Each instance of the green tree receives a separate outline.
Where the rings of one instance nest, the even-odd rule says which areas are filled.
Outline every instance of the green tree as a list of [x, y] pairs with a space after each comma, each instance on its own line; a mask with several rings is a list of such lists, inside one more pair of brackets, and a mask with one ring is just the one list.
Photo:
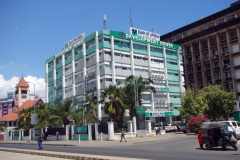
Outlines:
[[222, 90], [220, 85], [210, 85], [205, 87], [201, 90], [200, 90], [198, 95], [202, 97], [204, 97], [204, 101], [207, 105], [204, 112], [208, 117], [213, 119], [214, 120], [222, 118], [228, 120], [230, 112], [234, 111], [235, 97], [235, 93], [231, 91], [232, 92], [229, 92]]
[[87, 122], [96, 122], [97, 120], [96, 111], [98, 103], [97, 98], [94, 93], [95, 91], [94, 89], [90, 95], [85, 95], [85, 103], [84, 107], [86, 107], [86, 118]]
[[[73, 119], [75, 124], [78, 126], [82, 126], [85, 124], [83, 122], [85, 121], [82, 119], [87, 116], [87, 112], [85, 111], [84, 111], [83, 107], [80, 108], [71, 113], [70, 118], [71, 119]], [[83, 116], [84, 113], [84, 117]]]
[[[102, 92], [101, 93], [101, 101], [99, 102], [103, 103], [105, 101], [105, 105], [103, 111], [110, 116], [110, 118], [114, 119], [114, 122], [117, 117], [121, 117], [122, 118], [124, 114], [126, 107], [126, 106], [123, 101], [123, 99], [125, 99], [125, 96], [121, 86], [119, 89], [116, 85], [109, 85], [108, 87], [104, 88]], [[106, 101], [104, 100], [106, 99]]]
[[4, 131], [6, 128], [6, 124], [2, 123], [0, 123], [0, 131]]
[[204, 110], [206, 106], [206, 104], [204, 102], [203, 97], [199, 96], [197, 96], [195, 90], [192, 88], [188, 88], [185, 93], [182, 94], [181, 101], [181, 106], [183, 106], [178, 108], [178, 109], [180, 112], [180, 117], [183, 121], [185, 119], [187, 121], [191, 118], [199, 115], [203, 115], [204, 114]]
[[[123, 81], [120, 81], [116, 84], [119, 85], [124, 84], [125, 88], [124, 90], [126, 95], [130, 98], [126, 99], [126, 103], [128, 107], [131, 118], [132, 117], [136, 116], [136, 111], [135, 106], [137, 105], [141, 106], [142, 104], [142, 95], [141, 93], [145, 91], [152, 91], [154, 94], [156, 91], [154, 86], [150, 85], [155, 83], [150, 79], [152, 78], [143, 79], [140, 75], [139, 77], [135, 77], [132, 75], [131, 75], [128, 77]], [[135, 104], [135, 92], [137, 92], [138, 98], [138, 104]]]

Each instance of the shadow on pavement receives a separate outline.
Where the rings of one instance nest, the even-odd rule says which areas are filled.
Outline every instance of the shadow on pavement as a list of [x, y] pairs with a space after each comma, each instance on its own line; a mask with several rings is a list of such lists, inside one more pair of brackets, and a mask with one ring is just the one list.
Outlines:
[[224, 149], [220, 148], [213, 148], [210, 150], [205, 149], [207, 148], [200, 149], [202, 148], [194, 148], [197, 150], [210, 151], [236, 151], [236, 150], [229, 148]]
[[182, 132], [175, 132], [175, 134], [185, 134]]

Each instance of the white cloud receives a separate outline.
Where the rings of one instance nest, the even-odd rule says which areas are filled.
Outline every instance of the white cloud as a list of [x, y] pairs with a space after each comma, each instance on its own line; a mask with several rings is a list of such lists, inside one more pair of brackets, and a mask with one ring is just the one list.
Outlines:
[[[9, 80], [5, 80], [3, 75], [0, 74], [0, 98], [6, 98], [7, 96], [7, 92], [10, 92], [15, 91], [15, 86], [19, 83], [20, 79], [19, 77], [14, 76], [10, 79]], [[24, 77], [25, 81], [33, 83], [35, 83], [35, 94], [37, 94], [41, 97], [45, 97], [45, 80], [43, 78], [39, 78], [31, 76], [26, 76], [28, 77]], [[30, 93], [34, 93], [34, 86], [33, 84], [29, 84], [30, 88], [29, 86]]]
[[28, 65], [23, 65], [25, 67]]
[[11, 62], [8, 63], [11, 64], [13, 66], [15, 64]]
[[18, 30], [18, 28], [15, 24], [14, 28], [17, 30]]
[[0, 69], [8, 68], [8, 66], [4, 65], [6, 66], [0, 66]]

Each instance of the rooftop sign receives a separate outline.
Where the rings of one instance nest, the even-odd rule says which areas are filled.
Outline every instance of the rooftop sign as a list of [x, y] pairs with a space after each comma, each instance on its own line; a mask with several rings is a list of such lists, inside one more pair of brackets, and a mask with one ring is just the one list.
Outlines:
[[137, 36], [145, 37], [148, 38], [155, 39], [159, 41], [160, 41], [160, 35], [155, 33], [142, 30], [131, 27], [130, 28], [130, 34]]
[[84, 32], [75, 38], [71, 40], [65, 44], [66, 49], [62, 51], [55, 55], [55, 59], [56, 58], [71, 50], [77, 46], [83, 43], [84, 41], [85, 36], [85, 32]]

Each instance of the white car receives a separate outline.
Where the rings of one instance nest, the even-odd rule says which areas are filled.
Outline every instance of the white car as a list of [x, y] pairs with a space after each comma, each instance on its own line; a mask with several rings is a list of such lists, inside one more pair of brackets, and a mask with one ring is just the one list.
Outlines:
[[176, 125], [166, 124], [165, 125], [165, 129], [166, 133], [168, 131], [177, 131], [177, 126]]
[[238, 137], [240, 138], [240, 122], [234, 121], [223, 121], [223, 122], [228, 124], [232, 126]]

